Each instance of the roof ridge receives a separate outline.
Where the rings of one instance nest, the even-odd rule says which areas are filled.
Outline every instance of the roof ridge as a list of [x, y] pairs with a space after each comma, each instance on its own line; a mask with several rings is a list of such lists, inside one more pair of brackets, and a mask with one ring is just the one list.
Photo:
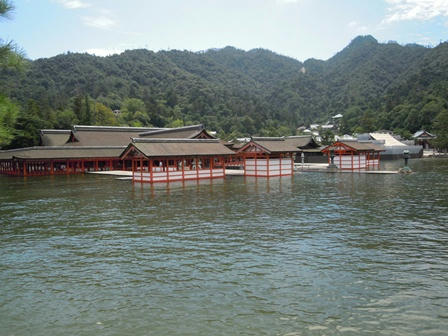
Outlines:
[[0, 153], [10, 152], [14, 152], [28, 150], [69, 150], [90, 149], [115, 149], [124, 148], [127, 146], [34, 146], [30, 147], [18, 148], [6, 150], [0, 150]]
[[59, 129], [42, 129], [39, 131], [43, 134], [48, 133], [48, 134], [55, 133], [69, 133], [72, 131], [69, 129], [67, 130], [63, 129], [65, 130]]
[[197, 129], [201, 131], [205, 129], [203, 125], [204, 124], [198, 124], [194, 125], [191, 125], [174, 128], [167, 128], [156, 130], [144, 132], [138, 135], [141, 136], [150, 135], [163, 133], [187, 130], [190, 129]]
[[179, 138], [135, 138], [131, 137], [132, 143], [220, 143], [219, 139], [201, 139]]
[[81, 125], [73, 125], [73, 130], [74, 132], [81, 131], [118, 131], [116, 132], [125, 131], [141, 131], [160, 130], [164, 128], [146, 127], [139, 127], [117, 126], [103, 126]]
[[256, 141], [285, 141], [285, 137], [251, 137], [251, 140]]

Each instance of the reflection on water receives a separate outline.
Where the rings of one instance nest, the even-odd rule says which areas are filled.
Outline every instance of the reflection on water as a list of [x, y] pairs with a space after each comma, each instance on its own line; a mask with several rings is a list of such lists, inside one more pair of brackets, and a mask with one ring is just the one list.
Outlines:
[[[443, 335], [448, 329], [448, 185], [448, 162], [443, 160], [410, 160], [411, 167], [416, 173], [409, 176], [387, 175], [302, 173], [286, 178], [256, 179], [235, 177], [219, 180], [151, 185], [142, 185], [103, 176], [60, 176], [23, 179], [0, 177], [0, 299], [0, 335], [149, 335], [340, 335], [419, 335]], [[387, 169], [397, 169], [403, 162], [383, 161]]]

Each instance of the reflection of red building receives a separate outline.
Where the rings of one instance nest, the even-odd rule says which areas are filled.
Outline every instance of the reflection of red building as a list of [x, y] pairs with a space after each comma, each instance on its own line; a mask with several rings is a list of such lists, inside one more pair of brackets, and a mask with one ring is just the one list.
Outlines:
[[131, 142], [119, 157], [123, 160], [132, 160], [133, 181], [145, 183], [165, 182], [206, 179], [224, 178], [225, 174], [225, 162], [229, 156], [235, 153], [227, 148], [217, 139], [195, 139], [133, 138]]
[[334, 155], [334, 163], [339, 169], [346, 170], [358, 170], [379, 167], [380, 159], [380, 153], [385, 150], [384, 146], [370, 142], [348, 141], [343, 142], [339, 141], [322, 149], [322, 152], [328, 156], [328, 162], [331, 163], [331, 156]]
[[251, 141], [238, 150], [237, 155], [243, 158], [245, 174], [245, 176], [265, 177], [284, 176], [293, 175], [294, 159], [294, 155], [298, 150], [296, 146], [285, 140], [284, 136], [280, 138], [264, 137], [254, 138]]

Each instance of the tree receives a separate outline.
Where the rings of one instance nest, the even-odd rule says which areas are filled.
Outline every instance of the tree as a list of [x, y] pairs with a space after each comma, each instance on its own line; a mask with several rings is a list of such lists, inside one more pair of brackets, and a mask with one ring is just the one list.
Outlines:
[[45, 120], [41, 119], [39, 115], [41, 114], [40, 109], [36, 101], [30, 100], [27, 105], [26, 108], [21, 110], [16, 121], [15, 126], [15, 134], [14, 138], [11, 142], [10, 146], [13, 148], [37, 146], [40, 140], [39, 133], [39, 129], [44, 129], [50, 126]]
[[116, 118], [111, 109], [104, 105], [100, 103], [96, 102], [95, 105], [95, 123], [96, 125], [113, 126], [118, 125]]
[[19, 112], [19, 107], [13, 103], [9, 99], [5, 97], [0, 95], [0, 148], [7, 146], [11, 143], [14, 138], [14, 128]]
[[320, 131], [320, 135], [322, 140], [322, 145], [329, 145], [333, 143], [334, 141], [334, 135], [332, 131], [328, 129], [326, 129]]
[[145, 105], [143, 101], [137, 98], [129, 98], [124, 100], [121, 110], [121, 118], [124, 123], [129, 125], [136, 126], [144, 126], [149, 125], [150, 119], [146, 111]]
[[73, 105], [73, 111], [78, 121], [81, 122], [84, 118], [83, 114], [82, 101], [82, 97], [79, 95], [78, 95], [74, 98]]
[[440, 150], [444, 150], [446, 152], [448, 149], [448, 109], [444, 109], [437, 115], [433, 123], [433, 128], [432, 130], [436, 137], [437, 138], [433, 140], [434, 145]]
[[[8, 42], [0, 39], [0, 68], [15, 68], [19, 69], [23, 67], [24, 61], [23, 53], [14, 42], [10, 41]], [[9, 14], [13, 11], [14, 7], [12, 3], [8, 0], [0, 0], [0, 18], [9, 18]]]
[[81, 123], [87, 125], [91, 125], [92, 123], [92, 116], [91, 112], [90, 103], [88, 96], [89, 95], [85, 95], [84, 99], [84, 103], [83, 120], [81, 120]]

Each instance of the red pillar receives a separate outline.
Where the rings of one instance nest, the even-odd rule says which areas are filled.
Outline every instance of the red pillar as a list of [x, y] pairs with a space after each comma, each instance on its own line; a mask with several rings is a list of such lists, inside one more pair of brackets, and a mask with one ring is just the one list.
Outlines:
[[140, 158], [140, 163], [139, 161], [140, 169], [140, 177], [142, 183], [143, 181], [143, 158]]
[[132, 169], [131, 167], [132, 171], [132, 179], [134, 182], [135, 174], [135, 161], [136, 160], [132, 159]]
[[149, 170], [150, 178], [150, 182], [153, 183], [153, 159], [150, 159], [149, 162]]
[[270, 157], [268, 154], [266, 157], [267, 166], [266, 167], [267, 176], [269, 177], [270, 175]]
[[182, 177], [182, 181], [186, 180], [185, 179], [185, 169], [184, 164], [185, 162], [183, 158], [181, 161]]
[[282, 169], [282, 154], [280, 154], [280, 162], [279, 160], [280, 164], [280, 169], [279, 167], [280, 171], [280, 176], [283, 176]]
[[199, 170], [198, 159], [196, 156], [195, 160], [196, 166], [196, 174], [198, 180], [199, 178]]

